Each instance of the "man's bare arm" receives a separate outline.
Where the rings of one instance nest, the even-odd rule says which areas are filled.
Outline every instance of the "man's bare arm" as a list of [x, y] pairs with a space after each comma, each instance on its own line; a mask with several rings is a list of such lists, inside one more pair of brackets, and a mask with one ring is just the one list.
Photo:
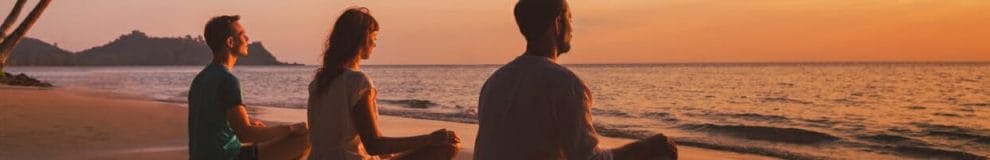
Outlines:
[[263, 123], [251, 121], [244, 105], [238, 105], [227, 110], [227, 118], [236, 135], [244, 142], [262, 142], [281, 137], [286, 136], [293, 132], [303, 132], [305, 126], [300, 126], [299, 124], [293, 125], [284, 125], [269, 127], [265, 126]]

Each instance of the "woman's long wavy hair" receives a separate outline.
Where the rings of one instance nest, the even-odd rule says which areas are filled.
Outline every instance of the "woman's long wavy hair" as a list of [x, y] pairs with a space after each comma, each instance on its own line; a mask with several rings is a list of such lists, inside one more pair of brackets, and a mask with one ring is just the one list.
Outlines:
[[370, 45], [369, 36], [372, 32], [378, 31], [379, 27], [378, 22], [370, 15], [370, 11], [366, 8], [362, 7], [347, 8], [337, 20], [326, 42], [326, 50], [322, 53], [323, 61], [322, 66], [317, 69], [314, 79], [317, 83], [316, 88], [319, 93], [323, 93], [333, 80], [346, 70], [345, 65], [352, 63], [360, 56], [362, 50]]

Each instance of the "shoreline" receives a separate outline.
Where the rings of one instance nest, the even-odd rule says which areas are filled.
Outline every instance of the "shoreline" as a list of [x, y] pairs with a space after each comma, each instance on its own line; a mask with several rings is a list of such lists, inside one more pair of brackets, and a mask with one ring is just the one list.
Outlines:
[[[0, 124], [4, 129], [0, 130], [0, 158], [23, 159], [185, 159], [187, 155], [186, 120], [186, 109], [182, 103], [158, 101], [132, 95], [113, 94], [79, 88], [45, 88], [23, 87], [0, 85]], [[408, 118], [381, 114], [379, 121], [384, 134], [388, 136], [406, 136], [424, 134], [436, 129], [447, 128], [455, 131], [462, 139], [462, 150], [455, 159], [471, 159], [477, 128], [475, 124]], [[681, 145], [679, 149], [682, 159], [776, 159], [758, 155], [708, 149]], [[284, 123], [304, 121], [305, 112], [290, 111], [295, 109], [259, 106], [252, 106], [255, 110], [251, 117], [274, 123]], [[614, 148], [633, 141], [627, 138], [603, 137], [599, 146], [603, 148]]]

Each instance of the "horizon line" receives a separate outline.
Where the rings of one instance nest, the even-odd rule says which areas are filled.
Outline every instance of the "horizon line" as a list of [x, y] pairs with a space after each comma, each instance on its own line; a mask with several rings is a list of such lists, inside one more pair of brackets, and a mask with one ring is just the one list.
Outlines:
[[[764, 62], [752, 61], [746, 61], [744, 62], [643, 62], [621, 63], [566, 63], [558, 64], [567, 66], [568, 65], [582, 66], [587, 65], [858, 65], [881, 64], [897, 65], [910, 64], [954, 65], [990, 65], [990, 61], [768, 61]], [[8, 67], [171, 67], [194, 66], [204, 66], [202, 65], [61, 65], [8, 65]], [[482, 64], [362, 64], [362, 66], [379, 66], [383, 67], [396, 66], [481, 66], [504, 65], [504, 63], [495, 64], [487, 63]], [[246, 66], [250, 67], [263, 66], [274, 66], [278, 67], [289, 66], [297, 66], [312, 67], [316, 65], [297, 63], [286, 63], [281, 65], [235, 65], [238, 66]]]
[[[793, 64], [990, 64], [990, 60], [975, 60], [971, 61], [957, 60], [943, 60], [921, 61], [902, 60], [886, 61], [864, 60], [866, 61], [845, 60], [841, 61], [736, 61], [730, 61], [708, 62], [699, 61], [677, 62], [631, 62], [627, 63], [617, 62], [589, 63], [557, 63], [563, 65], [690, 65], [707, 64], [730, 65], [736, 64], [743, 65], [749, 65], [782, 64], [780, 65]], [[404, 64], [362, 64], [369, 66], [409, 66], [452, 65], [501, 65], [505, 63], [479, 63], [475, 64], [463, 63], [440, 63], [436, 64], [418, 63], [406, 63]], [[317, 66], [318, 64], [311, 65], [309, 64], [304, 64], [304, 66]]]

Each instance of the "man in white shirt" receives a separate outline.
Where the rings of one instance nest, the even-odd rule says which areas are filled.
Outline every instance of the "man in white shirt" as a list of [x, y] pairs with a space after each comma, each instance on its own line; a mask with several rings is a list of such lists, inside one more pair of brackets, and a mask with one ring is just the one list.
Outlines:
[[622, 159], [676, 159], [677, 155], [676, 146], [671, 140], [661, 134], [614, 149], [608, 150], [598, 148], [597, 132], [592, 124], [590, 109], [592, 102], [591, 93], [581, 80], [567, 68], [556, 63], [557, 56], [569, 51], [571, 38], [570, 13], [565, 0], [520, 0], [514, 10], [517, 23], [527, 42], [526, 53], [498, 69], [486, 82], [479, 98], [479, 130], [474, 155], [474, 160], [497, 160], [510, 159], [514, 160], [593, 159], [599, 160]]

